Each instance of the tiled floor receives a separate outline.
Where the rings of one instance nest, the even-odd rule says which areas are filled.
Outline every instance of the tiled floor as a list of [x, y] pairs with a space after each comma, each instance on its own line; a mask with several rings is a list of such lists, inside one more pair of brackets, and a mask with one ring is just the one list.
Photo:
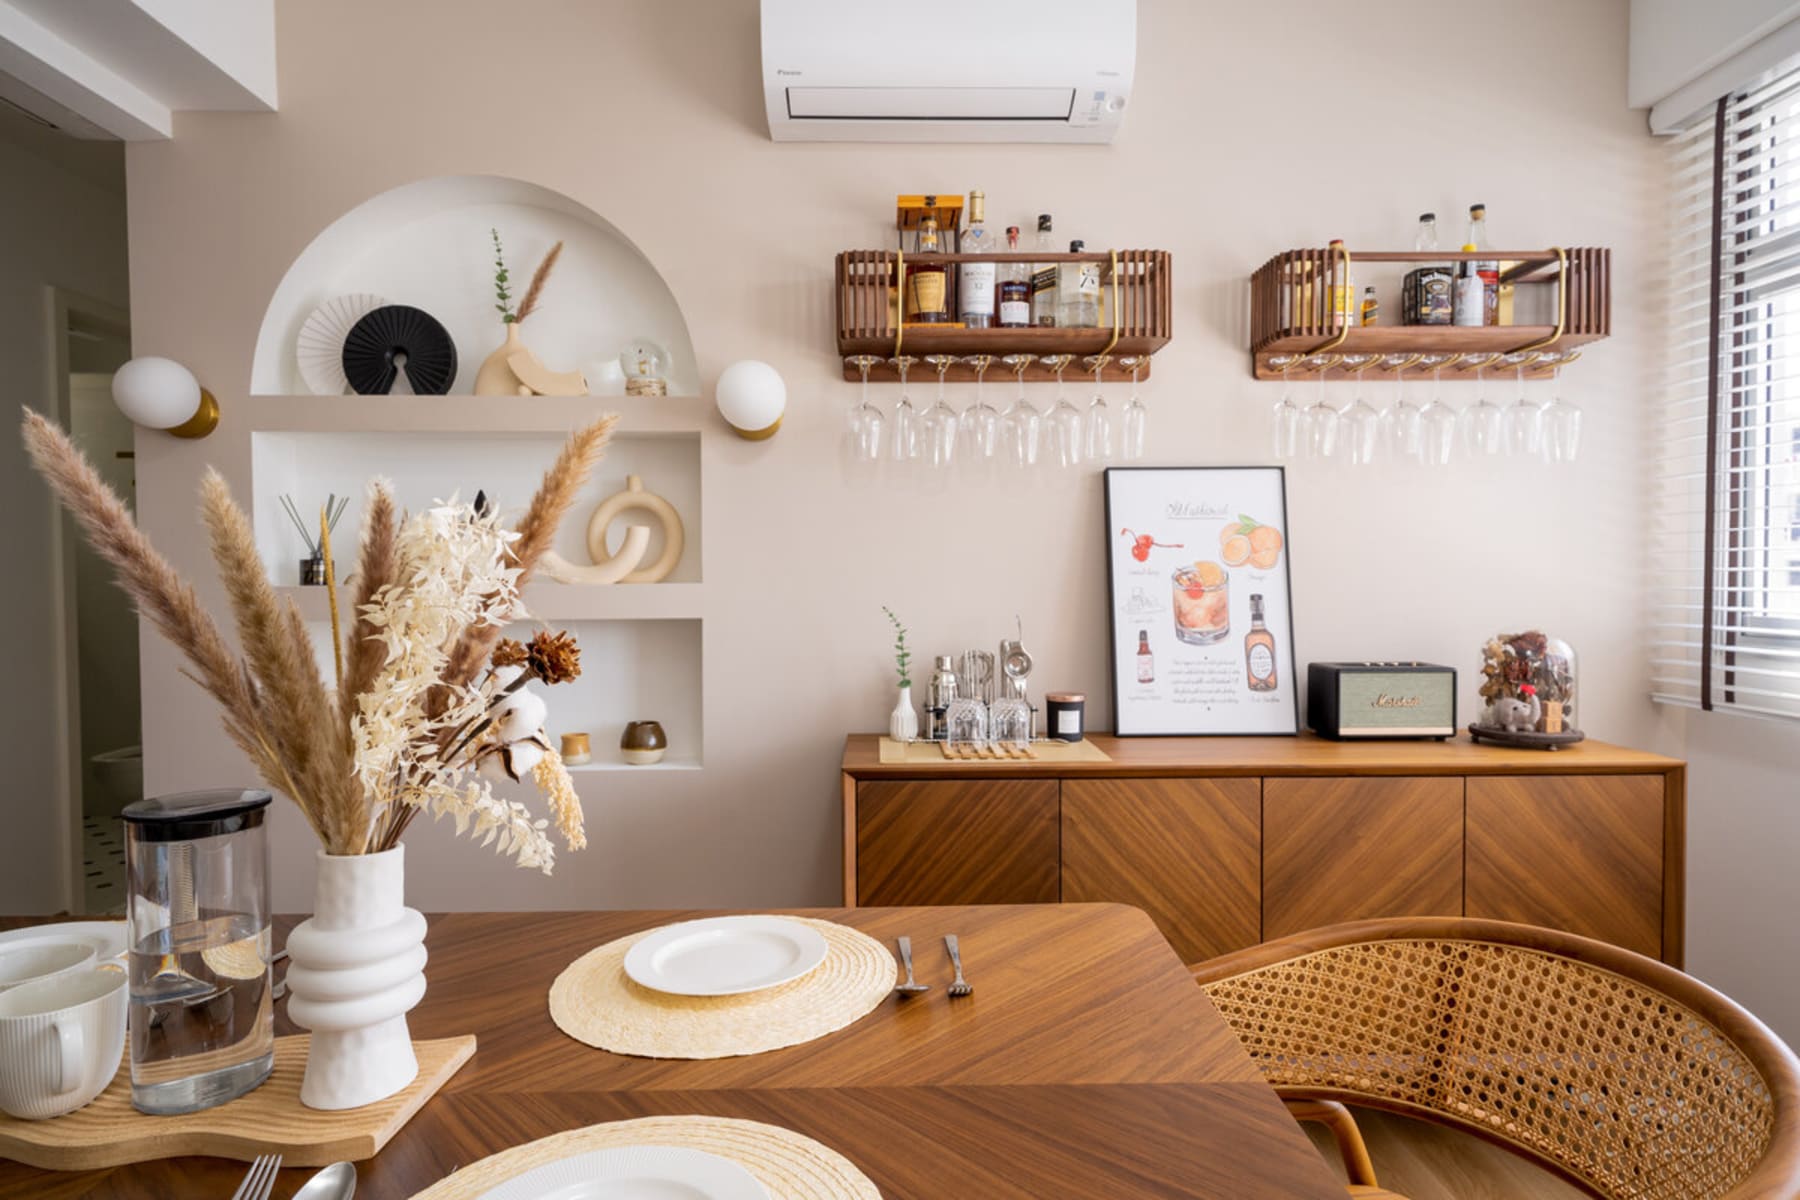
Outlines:
[[125, 907], [125, 871], [122, 827], [118, 820], [86, 817], [83, 826], [83, 884], [84, 914], [96, 916], [122, 915]]

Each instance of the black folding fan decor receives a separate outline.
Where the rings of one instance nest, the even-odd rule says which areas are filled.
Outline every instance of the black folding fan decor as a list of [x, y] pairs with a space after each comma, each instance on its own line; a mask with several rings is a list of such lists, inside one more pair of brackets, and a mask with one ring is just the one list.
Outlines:
[[442, 324], [422, 310], [406, 305], [388, 305], [374, 309], [357, 321], [345, 338], [342, 359], [345, 376], [354, 392], [365, 395], [388, 394], [403, 369], [414, 394], [447, 394], [458, 372], [455, 344]]

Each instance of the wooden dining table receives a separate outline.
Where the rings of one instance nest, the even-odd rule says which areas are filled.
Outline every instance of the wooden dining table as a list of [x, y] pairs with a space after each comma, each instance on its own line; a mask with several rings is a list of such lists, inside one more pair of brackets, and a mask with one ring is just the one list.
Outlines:
[[[459, 1168], [497, 1151], [588, 1124], [652, 1115], [704, 1114], [764, 1121], [805, 1134], [844, 1154], [892, 1200], [1121, 1200], [1138, 1197], [1196, 1197], [1223, 1200], [1342, 1200], [1345, 1192], [1144, 912], [1119, 904], [793, 910], [855, 927], [891, 946], [899, 934], [912, 937], [919, 977], [932, 991], [910, 1000], [891, 995], [858, 1023], [804, 1045], [752, 1056], [706, 1060], [654, 1060], [610, 1054], [570, 1039], [551, 1022], [546, 997], [556, 975], [585, 951], [632, 932], [715, 913], [680, 911], [443, 914], [430, 919], [426, 997], [410, 1017], [415, 1038], [477, 1034], [477, 1053], [374, 1159], [358, 1164], [357, 1200], [403, 1200]], [[172, 1158], [95, 1172], [57, 1174], [0, 1161], [0, 1197], [228, 1200], [244, 1174], [245, 1164], [214, 1158]], [[957, 934], [973, 995], [954, 1000], [945, 993], [952, 971], [940, 939]], [[311, 1172], [283, 1169], [272, 1200], [286, 1200]]]

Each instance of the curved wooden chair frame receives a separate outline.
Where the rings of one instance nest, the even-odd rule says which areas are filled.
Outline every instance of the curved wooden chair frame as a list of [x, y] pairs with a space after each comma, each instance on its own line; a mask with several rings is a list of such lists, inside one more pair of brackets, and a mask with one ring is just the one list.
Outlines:
[[1623, 948], [1535, 926], [1463, 918], [1402, 918], [1349, 923], [1302, 933], [1201, 963], [1190, 970], [1297, 1118], [1326, 1122], [1344, 1152], [1354, 1195], [1383, 1196], [1343, 1103], [1379, 1109], [1464, 1131], [1511, 1150], [1603, 1200], [1769, 1200], [1800, 1196], [1800, 1060], [1752, 1014], [1691, 976]]

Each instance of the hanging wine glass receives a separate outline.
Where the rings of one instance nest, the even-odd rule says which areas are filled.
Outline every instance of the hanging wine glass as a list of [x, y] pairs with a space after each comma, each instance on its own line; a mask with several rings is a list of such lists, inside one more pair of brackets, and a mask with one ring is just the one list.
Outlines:
[[1293, 459], [1298, 455], [1300, 448], [1300, 435], [1302, 427], [1302, 411], [1292, 398], [1291, 370], [1296, 360], [1290, 355], [1280, 363], [1283, 387], [1280, 399], [1273, 407], [1271, 416], [1273, 452], [1279, 459]]
[[991, 355], [972, 355], [961, 360], [974, 369], [976, 376], [976, 400], [961, 415], [958, 422], [959, 456], [973, 466], [992, 461], [996, 456], [1000, 442], [1001, 414], [983, 398], [982, 384], [985, 372], [993, 360]]
[[1518, 400], [1506, 411], [1506, 433], [1508, 452], [1514, 455], [1535, 457], [1543, 455], [1544, 411], [1527, 397], [1524, 360], [1516, 366], [1518, 385]]
[[1091, 355], [1082, 360], [1094, 372], [1095, 390], [1084, 417], [1084, 457], [1090, 461], [1104, 462], [1114, 455], [1114, 435], [1112, 415], [1101, 387], [1104, 367], [1111, 358], [1107, 355]]
[[1456, 411], [1442, 400], [1441, 385], [1441, 373], [1444, 360], [1440, 358], [1434, 365], [1432, 398], [1421, 412], [1422, 440], [1422, 455], [1425, 462], [1432, 466], [1447, 466], [1452, 460], [1459, 423]]
[[1341, 416], [1342, 425], [1341, 434], [1345, 443], [1344, 449], [1353, 465], [1366, 466], [1373, 462], [1381, 431], [1381, 413], [1366, 400], [1364, 373], [1367, 365], [1366, 361], [1356, 369], [1356, 398]]
[[1057, 384], [1057, 398], [1047, 418], [1051, 457], [1058, 467], [1073, 468], [1079, 465], [1082, 459], [1084, 424], [1082, 412], [1066, 398], [1063, 374], [1073, 355], [1063, 354], [1044, 357], [1043, 361], [1050, 366], [1055, 375]]
[[907, 392], [907, 377], [909, 368], [918, 360], [911, 356], [898, 356], [888, 360], [898, 373], [900, 385], [900, 395], [895, 404], [890, 423], [889, 456], [892, 461], [902, 463], [915, 459], [919, 455], [918, 434], [919, 415]]
[[1329, 363], [1317, 367], [1319, 386], [1316, 400], [1303, 411], [1303, 446], [1307, 457], [1317, 459], [1330, 458], [1336, 451], [1341, 415], [1326, 402], [1325, 381]]
[[1139, 370], [1143, 360], [1138, 356], [1124, 356], [1118, 361], [1131, 372], [1131, 390], [1130, 397], [1124, 409], [1121, 448], [1122, 457], [1129, 461], [1141, 460], [1145, 452], [1147, 433], [1147, 408], [1139, 397], [1137, 388]]
[[927, 355], [924, 360], [936, 370], [938, 379], [937, 399], [920, 419], [920, 454], [926, 466], [939, 470], [947, 470], [954, 462], [959, 424], [958, 414], [947, 403], [944, 390], [947, 370], [957, 361], [953, 355]]
[[1423, 452], [1423, 432], [1422, 409], [1407, 398], [1403, 377], [1406, 365], [1410, 365], [1411, 358], [1402, 358], [1395, 366], [1395, 401], [1383, 414], [1383, 427], [1388, 451], [1395, 460], [1406, 462], [1419, 462]]
[[1014, 372], [1018, 382], [1018, 397], [1002, 414], [1002, 436], [1008, 464], [1021, 469], [1033, 468], [1038, 462], [1042, 428], [1042, 413], [1027, 400], [1025, 374], [1036, 358], [1028, 354], [1013, 354], [1001, 360]]
[[1543, 411], [1543, 452], [1549, 461], [1555, 463], [1569, 463], [1575, 461], [1578, 453], [1581, 429], [1581, 409], [1563, 397], [1560, 369], [1551, 377], [1556, 396]]
[[1504, 410], [1487, 399], [1484, 365], [1476, 367], [1477, 399], [1463, 410], [1461, 417], [1464, 446], [1470, 455], [1476, 457], [1495, 456], [1504, 449]]
[[869, 370], [881, 360], [875, 356], [859, 355], [850, 359], [860, 372], [861, 400], [850, 412], [849, 428], [853, 458], [860, 463], [878, 462], [882, 456], [886, 419], [881, 409], [870, 401], [868, 391]]

